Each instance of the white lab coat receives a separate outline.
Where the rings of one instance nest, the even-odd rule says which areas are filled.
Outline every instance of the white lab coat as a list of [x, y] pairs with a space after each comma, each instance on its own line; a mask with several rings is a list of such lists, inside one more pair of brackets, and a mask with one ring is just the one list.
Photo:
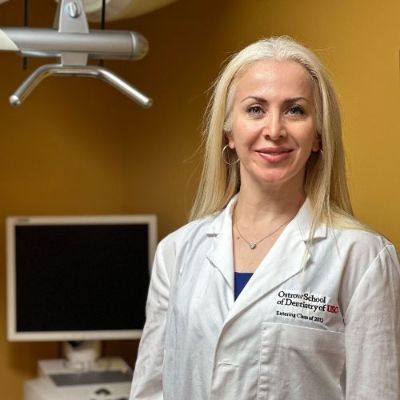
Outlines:
[[130, 400], [387, 400], [400, 400], [400, 269], [398, 257], [392, 244], [379, 235], [357, 229], [333, 229], [323, 225], [316, 230], [313, 244], [307, 253], [307, 246], [312, 215], [310, 203], [306, 201], [296, 216], [285, 229], [235, 302], [233, 288], [232, 224], [231, 219], [233, 199], [222, 213], [189, 223], [163, 240], [157, 250], [147, 304], [147, 317], [134, 374]]

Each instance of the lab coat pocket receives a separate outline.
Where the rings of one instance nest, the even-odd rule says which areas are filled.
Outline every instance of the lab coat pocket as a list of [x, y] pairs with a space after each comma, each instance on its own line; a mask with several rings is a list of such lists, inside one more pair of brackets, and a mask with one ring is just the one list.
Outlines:
[[345, 357], [344, 342], [344, 333], [288, 324], [265, 322], [262, 325], [260, 353], [260, 362], [257, 400], [291, 400], [295, 399], [320, 400], [336, 400], [343, 399], [340, 383], [340, 378], [343, 370]]

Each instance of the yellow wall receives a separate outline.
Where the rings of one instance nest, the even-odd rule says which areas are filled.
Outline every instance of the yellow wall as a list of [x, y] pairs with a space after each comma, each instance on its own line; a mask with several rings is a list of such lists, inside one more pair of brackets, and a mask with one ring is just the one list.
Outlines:
[[[400, 146], [399, 93], [400, 3], [396, 0], [348, 0], [344, 1], [304, 0], [236, 0], [222, 1], [200, 0], [180, 0], [175, 4], [140, 18], [108, 24], [111, 28], [138, 30], [150, 40], [150, 54], [140, 62], [105, 62], [107, 66], [153, 97], [155, 101], [153, 109], [143, 110], [103, 82], [85, 79], [50, 78], [44, 81], [18, 110], [8, 105], [8, 97], [31, 70], [43, 61], [30, 60], [28, 71], [22, 71], [20, 59], [13, 54], [0, 53], [0, 223], [7, 215], [26, 214], [70, 214], [157, 213], [160, 237], [184, 223], [196, 184], [201, 119], [207, 98], [207, 90], [228, 55], [254, 40], [269, 35], [288, 34], [317, 51], [331, 72], [343, 105], [345, 142], [349, 164], [349, 180], [356, 214], [363, 220], [386, 235], [400, 247], [400, 213], [398, 207], [400, 192], [398, 150]], [[11, 344], [6, 341], [5, 300], [4, 294], [0, 299], [0, 380], [3, 399], [20, 399], [23, 379], [34, 376], [37, 359], [59, 356], [58, 344]], [[40, 5], [31, 2], [31, 24], [35, 26], [51, 26], [55, 7], [53, 0], [41, 0]], [[11, 1], [0, 6], [0, 26], [22, 25], [22, 2]], [[106, 343], [106, 354], [121, 354], [133, 365], [137, 342]], [[0, 261], [0, 286], [5, 294], [5, 263]], [[5, 258], [4, 230], [0, 230], [0, 260]]]

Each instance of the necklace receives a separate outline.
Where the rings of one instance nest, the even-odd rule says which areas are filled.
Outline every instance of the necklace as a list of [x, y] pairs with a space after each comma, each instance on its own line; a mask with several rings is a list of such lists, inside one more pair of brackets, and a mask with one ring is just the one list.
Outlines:
[[266, 239], [274, 234], [285, 225], [289, 223], [293, 218], [289, 219], [291, 220], [286, 221], [282, 224], [278, 226], [275, 230], [269, 233], [265, 236], [259, 240], [255, 242], [249, 241], [248, 240], [244, 238], [239, 229], [237, 223], [234, 225], [239, 235], [246, 243], [251, 250], [252, 250], [256, 249], [257, 245]]

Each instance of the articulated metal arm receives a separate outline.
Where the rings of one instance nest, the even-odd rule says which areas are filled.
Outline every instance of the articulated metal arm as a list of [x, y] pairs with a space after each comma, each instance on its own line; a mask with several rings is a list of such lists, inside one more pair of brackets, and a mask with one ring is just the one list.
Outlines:
[[151, 106], [152, 100], [128, 83], [107, 69], [97, 66], [87, 64], [88, 59], [113, 59], [136, 60], [143, 58], [148, 53], [148, 42], [143, 36], [136, 32], [124, 31], [89, 31], [81, 0], [61, 0], [57, 11], [58, 29], [18, 28], [6, 28], [0, 29], [0, 51], [15, 51], [26, 57], [55, 57], [60, 58], [61, 64], [50, 64], [41, 66], [30, 75], [10, 98], [11, 105], [20, 105], [24, 100], [43, 79], [49, 76], [74, 76], [93, 77], [101, 79], [112, 85], [140, 105], [147, 108]]
[[133, 100], [138, 104], [146, 108], [150, 107], [152, 104], [152, 100], [143, 94], [134, 87], [107, 69], [105, 68], [91, 65], [89, 66], [65, 66], [57, 64], [48, 64], [40, 67], [33, 72], [22, 84], [10, 98], [10, 103], [15, 106], [19, 106], [38, 84], [45, 78], [52, 75], [65, 76], [93, 77], [102, 79], [110, 84]]
[[[59, 32], [54, 29], [30, 28], [2, 28], [0, 31], [0, 50], [10, 50], [20, 52], [23, 56], [32, 57], [62, 57], [64, 53], [70, 53], [87, 54], [89, 59], [109, 59], [132, 60], [138, 60], [144, 57], [148, 51], [148, 42], [142, 35], [136, 32], [126, 31], [114, 31], [94, 30], [87, 33], [73, 32]], [[10, 40], [13, 46], [10, 46]]]

